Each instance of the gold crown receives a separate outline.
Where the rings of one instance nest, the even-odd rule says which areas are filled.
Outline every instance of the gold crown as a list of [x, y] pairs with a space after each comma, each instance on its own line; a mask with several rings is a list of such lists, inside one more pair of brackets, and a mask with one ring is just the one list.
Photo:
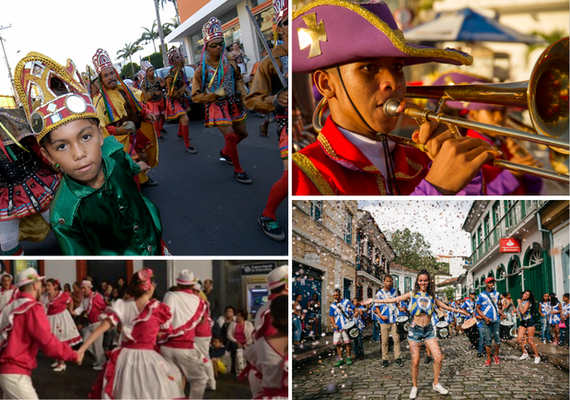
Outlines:
[[30, 125], [39, 143], [49, 132], [70, 121], [83, 118], [97, 118], [96, 110], [93, 104], [74, 63], [69, 58], [65, 67], [61, 65], [44, 55], [36, 52], [31, 52], [17, 64], [15, 71], [15, 86]]

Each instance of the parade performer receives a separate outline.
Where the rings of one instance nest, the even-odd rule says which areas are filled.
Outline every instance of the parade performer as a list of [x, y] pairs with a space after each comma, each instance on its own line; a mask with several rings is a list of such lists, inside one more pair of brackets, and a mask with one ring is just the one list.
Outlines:
[[333, 295], [334, 301], [331, 305], [329, 311], [329, 318], [334, 330], [333, 337], [333, 343], [336, 347], [339, 359], [334, 366], [338, 367], [345, 364], [342, 355], [342, 349], [344, 343], [347, 355], [346, 362], [347, 365], [351, 365], [352, 361], [350, 356], [351, 350], [351, 341], [347, 333], [344, 329], [344, 327], [351, 315], [351, 304], [349, 299], [342, 299], [340, 289], [335, 289]]
[[395, 298], [387, 298], [382, 300], [370, 299], [363, 301], [367, 304], [371, 302], [382, 304], [396, 303], [400, 301], [410, 300], [409, 310], [413, 320], [409, 326], [408, 339], [412, 356], [412, 363], [411, 370], [413, 386], [410, 395], [410, 399], [416, 399], [418, 391], [418, 381], [420, 354], [420, 344], [423, 340], [426, 346], [431, 352], [431, 356], [434, 361], [434, 373], [433, 390], [445, 395], [449, 392], [439, 382], [442, 360], [442, 355], [436, 337], [435, 327], [431, 322], [431, 318], [435, 311], [435, 306], [439, 307], [444, 310], [461, 313], [466, 316], [470, 315], [464, 310], [451, 308], [443, 302], [435, 297], [435, 284], [427, 270], [421, 270], [417, 276], [415, 286], [413, 291]]
[[[541, 178], [519, 172], [511, 171], [490, 165], [484, 164], [481, 169], [486, 185], [488, 195], [500, 195], [511, 194], [515, 195], [534, 194], [544, 194], [545, 186]], [[468, 129], [465, 136], [481, 139], [503, 152], [501, 158], [518, 164], [532, 166], [543, 166], [530, 153], [514, 140], [496, 134], [482, 133]], [[491, 125], [502, 127], [506, 121], [506, 107], [484, 103], [453, 101], [447, 101], [445, 106], [464, 114], [467, 119]], [[437, 78], [432, 84], [435, 85], [490, 84], [494, 82], [490, 79], [464, 72], [454, 71], [449, 71]]]
[[79, 349], [78, 354], [84, 354], [91, 344], [100, 339], [107, 330], [121, 323], [122, 327], [119, 347], [111, 351], [109, 359], [92, 390], [89, 398], [140, 399], [176, 399], [185, 397], [182, 388], [182, 378], [179, 369], [162, 357], [156, 350], [158, 335], [171, 331], [171, 314], [168, 306], [152, 298], [156, 287], [152, 270], [145, 267], [134, 274], [127, 288], [127, 293], [133, 298], [129, 300], [119, 299], [101, 315], [101, 324]]
[[140, 90], [142, 90], [145, 96], [149, 110], [155, 115], [156, 120], [153, 124], [159, 141], [164, 141], [164, 137], [162, 135], [167, 133], [164, 128], [165, 118], [165, 102], [163, 90], [165, 83], [163, 79], [155, 75], [155, 69], [149, 61], [143, 60], [141, 65], [144, 75], [141, 80]]
[[18, 298], [7, 306], [0, 315], [0, 385], [5, 399], [39, 399], [32, 384], [31, 377], [32, 370], [37, 366], [36, 358], [39, 349], [48, 357], [69, 361], [81, 361], [82, 357], [72, 350], [68, 344], [60, 342], [51, 331], [49, 321], [42, 304], [38, 301], [42, 290], [42, 277], [32, 268], [28, 268], [16, 275], [15, 286], [20, 289]]
[[[273, 269], [267, 276], [267, 288], [269, 292], [268, 301], [257, 311], [254, 323], [254, 329], [253, 336], [254, 342], [264, 337], [266, 338], [276, 333], [276, 330], [272, 323], [272, 319], [270, 309], [273, 300], [280, 296], [288, 296], [288, 275], [289, 267], [285, 265]], [[250, 387], [253, 397], [260, 395], [262, 392], [262, 375], [261, 371], [256, 370], [252, 364], [248, 363], [246, 369], [242, 372], [243, 376], [247, 376], [250, 384]]]
[[[389, 366], [388, 358], [389, 342], [389, 336], [390, 332], [394, 343], [394, 356], [396, 364], [400, 367], [404, 366], [401, 357], [401, 352], [399, 336], [397, 333], [397, 327], [396, 320], [398, 312], [397, 305], [395, 304], [391, 304], [389, 305], [382, 305], [378, 311], [379, 313], [382, 343], [382, 355], [383, 361], [381, 367], [385, 368]], [[393, 277], [387, 273], [384, 279], [384, 287], [377, 292], [375, 298], [379, 300], [395, 298], [397, 297], [397, 290], [392, 287], [393, 283]]]
[[386, 134], [395, 129], [398, 119], [386, 116], [382, 108], [387, 99], [402, 100], [398, 112], [411, 105], [404, 102], [406, 83], [403, 71], [405, 65], [433, 62], [456, 64], [472, 64], [471, 56], [453, 49], [443, 50], [408, 44], [396, 24], [387, 4], [376, 1], [364, 5], [341, 0], [316, 0], [296, 11], [293, 16], [293, 63], [293, 72], [307, 73], [312, 72], [315, 85], [328, 103], [331, 112], [316, 142], [293, 154], [293, 195], [328, 195], [359, 194], [364, 195], [395, 194], [434, 195], [479, 194], [484, 190], [480, 167], [500, 154], [482, 140], [470, 138], [454, 138], [453, 134], [434, 122], [426, 122], [412, 136], [413, 142], [423, 144], [429, 153], [423, 153], [415, 149], [405, 148], [388, 140]]
[[470, 290], [469, 294], [469, 298], [464, 302], [461, 308], [468, 312], [470, 316], [477, 319], [477, 325], [479, 337], [478, 357], [482, 357], [484, 349], [484, 341], [482, 327], [482, 319], [476, 312], [476, 302], [475, 304], [477, 294], [475, 290]]
[[186, 151], [190, 154], [197, 154], [197, 152], [190, 143], [189, 138], [189, 118], [187, 114], [190, 110], [190, 106], [185, 94], [189, 85], [184, 68], [184, 58], [175, 46], [168, 53], [168, 60], [171, 67], [165, 79], [167, 95], [166, 102], [166, 121], [171, 122], [179, 120], [178, 136], [182, 136], [185, 144]]
[[273, 48], [272, 53], [277, 65], [274, 65], [270, 57], [265, 57], [260, 63], [251, 87], [250, 94], [246, 96], [244, 103], [247, 108], [262, 114], [274, 113], [278, 131], [279, 145], [284, 171], [281, 177], [273, 186], [270, 191], [266, 206], [258, 220], [260, 227], [267, 236], [276, 241], [284, 241], [287, 237], [280, 227], [275, 215], [277, 208], [287, 196], [288, 192], [288, 136], [287, 125], [288, 117], [288, 92], [278, 78], [276, 67], [280, 70], [283, 76], [287, 80], [288, 72], [288, 0], [273, 0], [273, 7], [275, 14], [274, 27], [276, 35], [282, 40], [282, 44], [277, 45]]
[[205, 128], [216, 127], [224, 134], [225, 146], [220, 152], [220, 160], [234, 165], [234, 177], [238, 182], [249, 185], [252, 181], [242, 168], [239, 161], [237, 146], [248, 134], [245, 122], [246, 118], [246, 112], [242, 99], [247, 93], [240, 70], [234, 60], [225, 53], [223, 35], [221, 23], [216, 17], [212, 17], [202, 28], [204, 44], [201, 62], [194, 74], [192, 88], [192, 100], [197, 103], [205, 103]]
[[288, 305], [288, 296], [282, 295], [273, 300], [271, 304], [270, 310], [272, 325], [275, 329], [275, 333], [267, 337], [263, 337], [245, 350], [244, 355], [250, 364], [251, 363], [256, 370], [260, 371], [262, 378], [261, 385], [262, 387], [261, 394], [253, 397], [255, 399], [288, 399], [288, 315], [287, 311]]
[[0, 300], [0, 312], [9, 304], [17, 298], [19, 294], [19, 290], [12, 283], [13, 279], [11, 274], [4, 272], [1, 277]]
[[554, 346], [559, 346], [559, 328], [561, 312], [561, 305], [557, 298], [556, 293], [550, 293], [549, 295], [550, 299], [549, 324], [552, 330], [553, 336], [553, 342]]
[[206, 387], [212, 390], [216, 390], [216, 382], [213, 363], [212, 365], [209, 353], [210, 345], [212, 337], [212, 329], [213, 323], [207, 298], [203, 292], [199, 282], [195, 282], [192, 288], [194, 292], [200, 299], [201, 305], [204, 309], [204, 313], [203, 317], [196, 327], [195, 330], [195, 343], [197, 351], [199, 352], [205, 365], [207, 376], [207, 383]]
[[40, 148], [28, 123], [23, 109], [0, 109], [0, 247], [4, 255], [23, 255], [24, 251], [20, 244], [20, 240], [41, 241], [45, 239], [50, 232], [49, 223], [49, 207], [60, 181], [60, 174], [49, 166], [49, 162], [41, 154]]
[[165, 359], [178, 367], [182, 372], [191, 385], [189, 399], [202, 399], [208, 378], [204, 358], [195, 347], [195, 333], [197, 325], [202, 321], [207, 306], [194, 292], [192, 288], [195, 282], [193, 273], [185, 269], [180, 272], [176, 280], [177, 285], [175, 289], [167, 292], [163, 299], [163, 303], [169, 307], [172, 315], [172, 330], [160, 339], [160, 353]]
[[[27, 116], [43, 154], [54, 166], [63, 172], [63, 177], [55, 199], [51, 205], [50, 222], [63, 253], [67, 255], [89, 254], [112, 255], [158, 255], [167, 253], [167, 249], [162, 240], [162, 228], [158, 209], [140, 193], [132, 177], [148, 167], [144, 162], [134, 163], [126, 153], [120, 151], [124, 147], [113, 137], [104, 138], [95, 109], [86, 90], [77, 79], [75, 65], [69, 60], [65, 68], [42, 54], [31, 52], [17, 64], [15, 75], [15, 84]], [[31, 65], [39, 66], [43, 72], [41, 79], [32, 74]], [[44, 97], [35, 100], [32, 89], [36, 86], [40, 87]]]
[[[158, 117], [143, 103], [143, 95], [141, 91], [135, 88], [127, 86], [120, 78], [112, 63], [108, 53], [102, 49], [98, 49], [92, 59], [98, 76], [100, 93], [94, 101], [98, 118], [108, 134], [113, 136], [124, 145], [124, 149], [135, 161], [139, 160], [146, 162], [151, 169], [158, 165], [158, 147], [156, 134], [152, 125]], [[142, 171], [138, 176], [141, 185], [153, 186], [158, 184]]]
[[476, 304], [476, 312], [483, 319], [482, 328], [487, 356], [484, 366], [490, 366], [491, 362], [491, 348], [492, 340], [495, 339], [495, 349], [494, 360], [495, 364], [500, 364], [500, 360], [498, 358], [501, 340], [500, 335], [500, 319], [505, 319], [506, 317], [501, 309], [498, 308], [498, 303], [500, 294], [494, 289], [494, 284], [495, 280], [492, 276], [485, 279], [486, 290], [479, 294]]
[[[61, 290], [60, 282], [51, 278], [46, 280], [46, 292], [41, 297], [41, 301], [45, 306], [48, 319], [50, 323], [52, 333], [56, 336], [58, 340], [71, 346], [80, 343], [82, 339], [78, 331], [71, 315], [73, 304], [70, 294]], [[65, 371], [66, 367], [64, 360], [58, 359], [52, 366], [56, 372]]]
[[[101, 294], [93, 290], [92, 283], [88, 280], [83, 280], [80, 285], [81, 290], [84, 295], [79, 307], [73, 310], [73, 314], [76, 316], [81, 316], [84, 312], [89, 324], [89, 325], [82, 330], [84, 344], [87, 340], [99, 326], [101, 324], [100, 317], [107, 306]], [[96, 339], [89, 348], [89, 350], [95, 358], [93, 365], [93, 370], [102, 370], [106, 359], [103, 347], [103, 338], [101, 337]]]
[[535, 299], [534, 294], [529, 290], [522, 292], [521, 299], [518, 299], [518, 305], [517, 310], [521, 316], [521, 326], [519, 327], [517, 341], [519, 344], [523, 353], [519, 360], [529, 359], [530, 357], [525, 347], [526, 342], [532, 347], [535, 356], [534, 361], [535, 364], [539, 364], [541, 359], [534, 341], [534, 335], [536, 327], [536, 322], [534, 318], [535, 314]]

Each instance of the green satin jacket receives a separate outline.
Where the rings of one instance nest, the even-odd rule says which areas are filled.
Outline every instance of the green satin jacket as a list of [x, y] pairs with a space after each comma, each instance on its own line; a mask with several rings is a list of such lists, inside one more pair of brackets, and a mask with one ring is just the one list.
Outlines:
[[133, 177], [139, 173], [140, 169], [123, 150], [123, 145], [111, 136], [105, 139], [102, 148], [102, 160], [105, 182], [101, 188], [95, 189], [75, 182], [65, 174], [50, 208], [50, 222], [64, 255], [162, 255], [161, 240], [162, 227], [158, 208], [139, 191]]

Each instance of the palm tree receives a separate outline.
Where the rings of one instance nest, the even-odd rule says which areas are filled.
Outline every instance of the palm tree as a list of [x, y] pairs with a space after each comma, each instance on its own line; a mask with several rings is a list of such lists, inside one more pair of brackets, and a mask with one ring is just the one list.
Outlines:
[[135, 75], [134, 66], [132, 63], [131, 57], [137, 52], [144, 49], [139, 45], [135, 42], [136, 43], [125, 44], [125, 47], [117, 52], [117, 56], [125, 60], [129, 59], [127, 60], [131, 63], [132, 73], [133, 78]]
[[141, 27], [144, 31], [140, 38], [137, 42], [137, 44], [144, 42], [145, 45], [152, 41], [152, 42], [155, 54], [156, 52], [155, 40], [159, 38], [159, 34], [157, 28], [157, 24], [156, 20], [155, 20], [150, 30], [149, 29], [145, 27]]
[[176, 25], [177, 27], [179, 23], [180, 25], [180, 20], [178, 12], [177, 1], [178, 0], [157, 0], [163, 10], [165, 6], [168, 2], [172, 3], [175, 9], [176, 21]]

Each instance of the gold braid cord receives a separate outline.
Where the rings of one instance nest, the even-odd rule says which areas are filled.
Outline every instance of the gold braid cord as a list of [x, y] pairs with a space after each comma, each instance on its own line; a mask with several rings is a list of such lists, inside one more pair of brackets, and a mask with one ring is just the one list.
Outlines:
[[334, 195], [334, 191], [329, 184], [324, 178], [319, 171], [309, 159], [309, 158], [304, 155], [300, 153], [294, 153], [292, 157], [293, 162], [300, 168], [311, 181], [322, 195]]

